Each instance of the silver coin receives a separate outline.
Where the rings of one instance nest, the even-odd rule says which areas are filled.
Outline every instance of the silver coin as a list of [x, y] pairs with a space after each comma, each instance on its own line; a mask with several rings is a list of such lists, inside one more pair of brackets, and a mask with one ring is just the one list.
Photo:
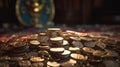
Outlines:
[[82, 48], [84, 47], [82, 43], [79, 41], [74, 41], [72, 42], [73, 46], [73, 47], [77, 47]]

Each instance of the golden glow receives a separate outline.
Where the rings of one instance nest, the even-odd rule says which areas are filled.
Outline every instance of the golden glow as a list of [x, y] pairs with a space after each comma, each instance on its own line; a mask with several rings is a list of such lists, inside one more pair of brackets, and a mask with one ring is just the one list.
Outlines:
[[39, 8], [34, 8], [34, 12], [39, 12]]
[[34, 3], [34, 6], [39, 6], [39, 3], [35, 2], [37, 3]]

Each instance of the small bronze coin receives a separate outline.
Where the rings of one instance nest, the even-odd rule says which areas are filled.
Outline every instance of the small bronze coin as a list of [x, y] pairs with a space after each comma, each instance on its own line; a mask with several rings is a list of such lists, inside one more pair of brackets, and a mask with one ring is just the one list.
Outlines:
[[40, 42], [37, 40], [31, 40], [30, 43], [32, 45], [37, 45], [35, 46], [40, 45]]
[[96, 56], [101, 57], [107, 53], [105, 52], [100, 50], [96, 50], [93, 52], [93, 56]]
[[73, 59], [80, 60], [87, 60], [88, 58], [88, 57], [81, 54], [73, 53], [70, 55]]
[[82, 48], [84, 52], [91, 53], [93, 53], [95, 50], [89, 47], [84, 47]]
[[60, 64], [54, 61], [53, 62], [49, 61], [47, 63], [48, 66], [53, 67], [59, 67], [60, 65]]
[[30, 60], [32, 62], [40, 62], [44, 61], [44, 59], [40, 57], [31, 57]]

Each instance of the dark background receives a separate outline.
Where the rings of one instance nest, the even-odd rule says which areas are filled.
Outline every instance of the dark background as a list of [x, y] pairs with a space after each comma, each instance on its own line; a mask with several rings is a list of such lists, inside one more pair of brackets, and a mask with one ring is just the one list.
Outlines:
[[[73, 25], [82, 24], [120, 24], [120, 4], [119, 0], [54, 0], [55, 6], [55, 17], [53, 21], [56, 23], [54, 24], [66, 24], [71, 25], [75, 24]], [[18, 24], [19, 24], [17, 19], [15, 15], [15, 4], [16, 0], [0, 0], [0, 25], [4, 24], [2, 23]]]

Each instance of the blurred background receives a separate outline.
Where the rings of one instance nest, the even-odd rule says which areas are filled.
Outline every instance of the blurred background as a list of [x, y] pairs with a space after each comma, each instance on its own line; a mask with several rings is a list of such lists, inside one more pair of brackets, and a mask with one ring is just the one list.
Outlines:
[[[54, 20], [53, 20], [55, 24], [63, 24], [72, 25], [89, 24], [106, 24], [111, 25], [116, 24], [114, 25], [119, 24], [120, 24], [120, 4], [119, 0], [54, 0], [55, 6], [55, 16]], [[4, 23], [8, 23], [14, 26], [15, 25], [19, 25], [19, 21], [18, 21], [16, 16], [15, 13], [15, 4], [16, 0], [0, 0], [0, 27], [6, 26], [4, 24]]]

